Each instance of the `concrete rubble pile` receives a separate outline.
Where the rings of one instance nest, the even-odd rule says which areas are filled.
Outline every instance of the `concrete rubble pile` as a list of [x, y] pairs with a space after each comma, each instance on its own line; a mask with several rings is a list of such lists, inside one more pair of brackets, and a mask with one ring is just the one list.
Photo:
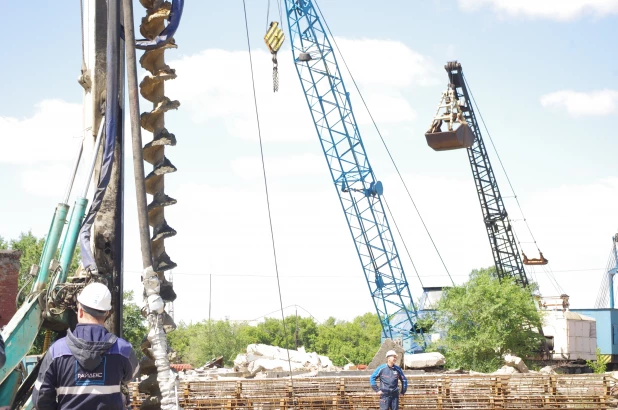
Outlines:
[[[218, 380], [220, 376], [227, 374], [233, 373], [233, 369], [225, 368], [210, 368], [204, 366], [195, 369], [180, 371], [178, 372], [180, 381], [199, 381]], [[231, 380], [233, 377], [226, 377], [226, 380]]]
[[[546, 366], [538, 371], [529, 370], [523, 360], [519, 357], [512, 355], [508, 354], [504, 356], [504, 366], [494, 372], [489, 374], [496, 375], [524, 374], [528, 373], [532, 374], [536, 373], [545, 374], [556, 374], [556, 373], [551, 366]], [[481, 375], [486, 373], [470, 371], [469, 374], [472, 375]]]
[[[247, 346], [247, 354], [238, 354], [234, 362], [234, 370], [252, 377], [265, 374], [267, 372], [289, 372], [291, 366], [292, 373], [305, 371], [317, 373], [319, 371], [331, 371], [336, 369], [328, 357], [319, 355], [315, 352], [307, 353], [303, 346], [297, 350], [288, 350], [275, 346], [271, 346], [263, 344], [251, 344]], [[288, 353], [289, 355], [289, 364], [288, 361]]]

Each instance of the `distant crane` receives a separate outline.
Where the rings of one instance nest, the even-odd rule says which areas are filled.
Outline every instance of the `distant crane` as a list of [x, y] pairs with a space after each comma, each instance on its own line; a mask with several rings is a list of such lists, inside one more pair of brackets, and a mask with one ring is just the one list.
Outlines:
[[349, 94], [346, 90], [331, 42], [311, 0], [286, 0], [285, 4], [295, 65], [337, 193], [341, 203], [385, 337], [402, 340], [404, 349], [408, 352], [422, 351], [424, 344], [416, 335], [422, 335], [422, 331], [415, 326], [418, 315], [387, 219], [381, 199], [383, 184], [377, 180], [370, 165], [352, 109]]
[[[461, 64], [454, 60], [444, 65], [450, 80], [448, 90], [444, 92], [429, 131], [425, 134], [428, 145], [437, 151], [467, 148], [468, 155], [483, 215], [484, 222], [491, 247], [497, 273], [499, 278], [511, 277], [524, 288], [529, 284], [523, 265], [544, 265], [548, 263], [541, 252], [538, 259], [528, 259], [524, 253], [522, 262], [513, 230], [486, 150], [464, 77]], [[446, 123], [447, 129], [443, 131], [442, 128]]]
[[602, 282], [595, 303], [595, 309], [599, 309], [606, 308], [608, 305], [610, 309], [615, 309], [614, 286], [614, 278], [618, 271], [618, 232], [612, 238], [612, 248], [610, 252], [610, 255]]

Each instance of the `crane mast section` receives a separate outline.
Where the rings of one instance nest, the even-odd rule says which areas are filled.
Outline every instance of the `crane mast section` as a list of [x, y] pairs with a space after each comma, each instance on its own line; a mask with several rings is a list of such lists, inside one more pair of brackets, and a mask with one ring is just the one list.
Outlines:
[[463, 99], [465, 103], [463, 111], [464, 117], [475, 136], [474, 144], [467, 151], [476, 188], [482, 211], [486, 229], [490, 243], [497, 273], [500, 278], [511, 277], [523, 287], [527, 287], [528, 281], [513, 231], [509, 219], [488, 155], [465, 82], [460, 64], [451, 62], [446, 67], [450, 82], [455, 89], [458, 99]]
[[381, 200], [382, 186], [376, 179], [369, 162], [351, 106], [350, 96], [346, 90], [330, 41], [311, 1], [305, 0], [296, 1], [286, 0], [286, 6], [294, 61], [331, 175], [355, 245], [372, 298], [386, 337], [403, 339], [404, 347], [409, 346], [408, 350], [419, 350], [413, 339], [416, 310]]

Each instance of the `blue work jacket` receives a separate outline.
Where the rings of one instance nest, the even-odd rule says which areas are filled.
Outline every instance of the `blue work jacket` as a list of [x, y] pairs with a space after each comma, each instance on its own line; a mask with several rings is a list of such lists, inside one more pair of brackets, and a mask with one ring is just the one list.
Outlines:
[[73, 332], [68, 331], [67, 336], [56, 341], [49, 349], [43, 359], [33, 392], [33, 402], [37, 410], [82, 410], [125, 409], [125, 398], [121, 391], [121, 383], [131, 381], [137, 373], [137, 360], [130, 343], [108, 332], [102, 325], [78, 324]]

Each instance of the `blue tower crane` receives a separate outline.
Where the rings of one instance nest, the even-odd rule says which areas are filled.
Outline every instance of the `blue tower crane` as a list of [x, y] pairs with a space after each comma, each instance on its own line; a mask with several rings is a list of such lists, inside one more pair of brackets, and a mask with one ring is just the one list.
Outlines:
[[381, 200], [383, 189], [382, 183], [376, 179], [368, 159], [351, 105], [350, 95], [346, 90], [329, 37], [311, 0], [286, 0], [285, 3], [294, 62], [342, 208], [344, 212], [383, 331], [383, 337], [402, 340], [404, 349], [408, 352], [422, 351], [424, 340], [415, 336], [423, 334], [415, 325], [418, 315]]

